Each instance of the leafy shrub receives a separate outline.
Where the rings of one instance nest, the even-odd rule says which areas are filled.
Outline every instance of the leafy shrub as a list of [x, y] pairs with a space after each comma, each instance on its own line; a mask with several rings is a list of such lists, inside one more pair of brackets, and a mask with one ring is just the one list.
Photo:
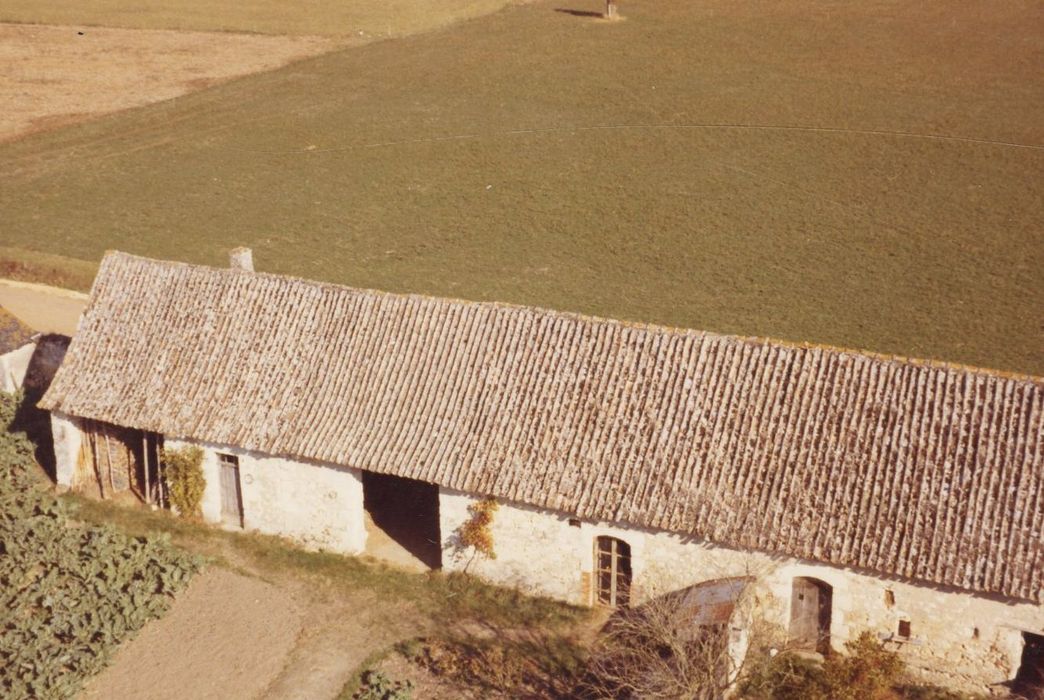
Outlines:
[[741, 685], [741, 696], [753, 700], [896, 700], [902, 697], [898, 690], [904, 669], [902, 660], [893, 652], [886, 650], [870, 631], [864, 631], [858, 638], [846, 643], [847, 655], [830, 654], [821, 665], [792, 653], [782, 653], [770, 659], [755, 662]]
[[740, 696], [749, 700], [800, 700], [825, 698], [828, 690], [821, 665], [809, 659], [790, 653], [783, 653], [771, 658], [764, 657], [751, 664], [740, 687]]
[[456, 534], [456, 549], [461, 552], [472, 549], [472, 555], [463, 569], [466, 572], [476, 554], [481, 554], [490, 559], [496, 559], [493, 536], [490, 528], [493, 520], [493, 516], [499, 507], [494, 498], [489, 497], [467, 506], [471, 517], [458, 528]]
[[17, 409], [17, 397], [0, 393], [0, 611], [0, 697], [64, 698], [74, 696], [84, 679], [103, 668], [115, 647], [167, 608], [173, 596], [200, 567], [201, 562], [172, 548], [167, 541], [126, 537], [110, 527], [82, 527], [71, 520], [62, 503], [39, 487], [34, 474], [33, 447], [23, 434], [8, 432]]
[[375, 670], [367, 670], [363, 675], [361, 688], [354, 696], [356, 700], [411, 700], [412, 696], [413, 685], [411, 681], [393, 681], [383, 672]]
[[165, 449], [161, 455], [171, 505], [175, 507], [180, 515], [196, 519], [201, 517], [200, 505], [205, 490], [206, 484], [202, 469], [203, 451], [194, 445], [177, 449]]
[[902, 679], [904, 665], [897, 653], [885, 649], [871, 631], [864, 631], [856, 639], [846, 643], [847, 655], [830, 655], [824, 664], [823, 670], [832, 693], [831, 697], [840, 700], [887, 700], [900, 697], [895, 689]]

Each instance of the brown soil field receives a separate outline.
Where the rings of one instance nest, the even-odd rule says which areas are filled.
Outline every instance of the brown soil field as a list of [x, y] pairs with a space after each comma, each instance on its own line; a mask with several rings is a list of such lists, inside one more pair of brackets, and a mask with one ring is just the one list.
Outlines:
[[308, 0], [296, 3], [285, 0], [238, 0], [218, 3], [211, 0], [107, 0], [6, 0], [0, 7], [0, 21], [25, 22], [44, 24], [74, 24], [141, 29], [166, 29], [245, 32], [278, 35], [364, 36], [369, 38], [407, 35], [444, 26], [460, 20], [493, 12], [511, 0], [375, 0]]
[[94, 116], [176, 97], [228, 79], [273, 68], [344, 45], [345, 41], [313, 36], [280, 37], [229, 33], [118, 29], [82, 26], [57, 26], [0, 24], [0, 85], [0, 140], [16, 138], [37, 131], [61, 127]]

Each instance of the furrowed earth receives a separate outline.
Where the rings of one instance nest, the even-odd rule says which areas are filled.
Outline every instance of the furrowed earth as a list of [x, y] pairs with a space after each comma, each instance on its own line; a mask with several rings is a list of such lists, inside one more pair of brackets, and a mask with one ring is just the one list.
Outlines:
[[422, 34], [339, 50], [171, 100], [0, 145], [0, 203], [4, 246], [96, 262], [111, 247], [159, 257], [222, 264], [228, 247], [252, 246], [259, 269], [367, 287], [522, 303], [723, 332], [811, 341], [1044, 375], [1044, 239], [1040, 222], [1044, 173], [1044, 93], [1040, 81], [1042, 16], [1036, 3], [840, 3], [790, 0], [778, 3], [647, 1], [622, 3], [623, 22], [607, 22], [583, 14], [600, 11], [598, 3], [537, 1]]
[[[1044, 16], [1038, 3], [782, 0], [770, 4], [748, 0], [621, 0], [622, 22], [603, 22], [598, 0], [309, 1], [306, 11], [287, 12], [283, 0], [138, 2], [8, 0], [0, 15], [0, 42], [0, 231], [0, 275], [85, 290], [105, 249], [225, 266], [229, 247], [252, 246], [258, 269], [364, 287], [536, 305], [646, 322], [844, 346], [1044, 375], [1044, 84]], [[230, 535], [151, 512], [72, 498], [88, 522], [113, 522], [131, 534], [168, 531], [179, 545], [213, 561], [165, 617], [120, 649], [111, 667], [90, 681], [84, 696], [241, 692], [246, 697], [350, 697], [366, 667], [416, 679], [421, 694], [457, 698], [471, 691], [408, 666], [392, 649], [460, 623], [474, 627], [500, 613], [498, 637], [529, 628], [570, 639], [598, 626], [578, 612], [392, 571], [335, 555], [302, 553], [268, 537]], [[55, 316], [53, 293], [16, 285], [3, 289], [5, 304]]]

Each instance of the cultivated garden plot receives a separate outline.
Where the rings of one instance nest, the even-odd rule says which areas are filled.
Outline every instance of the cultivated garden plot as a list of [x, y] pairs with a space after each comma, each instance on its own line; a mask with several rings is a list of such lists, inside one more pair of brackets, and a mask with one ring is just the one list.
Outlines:
[[0, 393], [0, 643], [0, 697], [64, 698], [74, 695], [86, 679], [105, 667], [117, 646], [134, 636], [147, 622], [162, 615], [200, 567], [203, 560], [173, 548], [164, 538], [129, 537], [109, 525], [91, 526], [73, 520], [66, 505], [47, 492], [38, 478], [32, 445], [22, 433], [9, 432], [16, 419], [16, 397]]

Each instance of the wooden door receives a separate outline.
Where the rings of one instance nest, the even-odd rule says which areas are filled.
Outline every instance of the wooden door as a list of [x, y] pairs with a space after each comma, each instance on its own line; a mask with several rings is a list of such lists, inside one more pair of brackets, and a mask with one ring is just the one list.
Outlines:
[[802, 649], [824, 651], [829, 645], [829, 634], [832, 602], [831, 589], [828, 584], [811, 578], [798, 577], [793, 580], [791, 604], [791, 614], [789, 634], [791, 647]]
[[243, 513], [238, 458], [232, 455], [219, 454], [220, 470], [220, 484], [222, 511], [222, 518], [224, 522], [234, 524], [242, 528], [243, 523], [242, 519]]

